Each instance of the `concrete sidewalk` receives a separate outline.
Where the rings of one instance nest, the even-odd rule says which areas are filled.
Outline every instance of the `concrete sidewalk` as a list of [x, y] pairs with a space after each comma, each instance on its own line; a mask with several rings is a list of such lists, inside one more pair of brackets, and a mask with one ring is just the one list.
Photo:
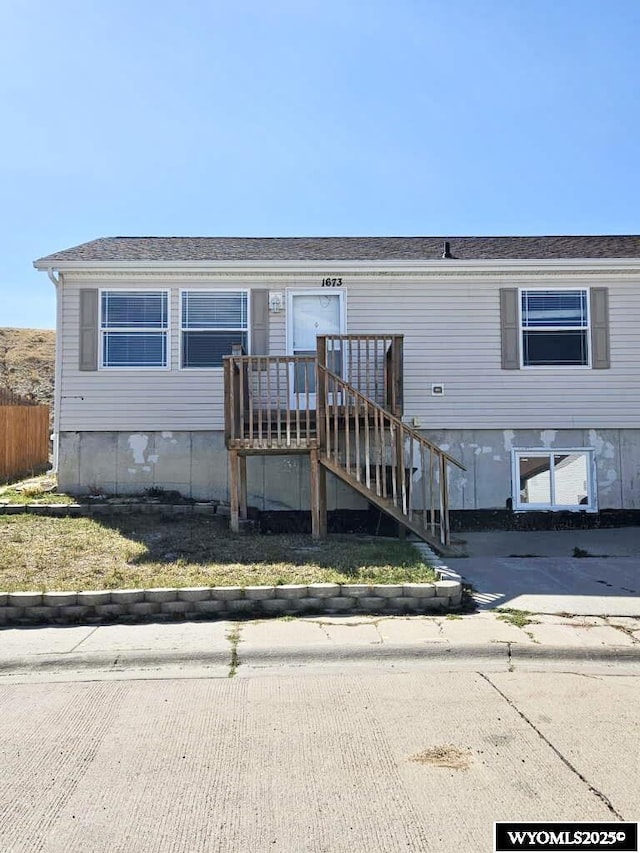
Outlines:
[[133, 669], [143, 677], [167, 677], [167, 667], [172, 677], [193, 677], [196, 671], [211, 677], [243, 676], [289, 666], [341, 666], [352, 663], [398, 666], [413, 663], [461, 667], [478, 666], [512, 670], [516, 667], [598, 665], [606, 669], [622, 666], [640, 671], [640, 619], [536, 615], [528, 616], [483, 612], [467, 615], [396, 617], [308, 617], [236, 622], [224, 621], [3, 629], [0, 633], [0, 682], [29, 679], [46, 680], [130, 677]]

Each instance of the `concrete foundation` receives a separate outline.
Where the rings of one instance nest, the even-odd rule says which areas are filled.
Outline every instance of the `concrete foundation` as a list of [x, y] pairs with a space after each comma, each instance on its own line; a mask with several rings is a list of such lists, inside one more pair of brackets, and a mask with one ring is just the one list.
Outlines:
[[[59, 488], [74, 494], [101, 492], [120, 494], [136, 494], [152, 487], [174, 490], [189, 498], [228, 500], [228, 457], [222, 431], [164, 432], [64, 432], [59, 435]], [[424, 432], [425, 436], [465, 464], [466, 472], [452, 470], [450, 474], [450, 508], [456, 510], [504, 509], [509, 507], [512, 496], [512, 451], [518, 449], [593, 449], [598, 509], [640, 509], [640, 429], [508, 430], [447, 430]], [[262, 511], [309, 510], [309, 459], [302, 455], [248, 457], [248, 503]], [[328, 475], [328, 509], [366, 509], [368, 503], [347, 486]]]

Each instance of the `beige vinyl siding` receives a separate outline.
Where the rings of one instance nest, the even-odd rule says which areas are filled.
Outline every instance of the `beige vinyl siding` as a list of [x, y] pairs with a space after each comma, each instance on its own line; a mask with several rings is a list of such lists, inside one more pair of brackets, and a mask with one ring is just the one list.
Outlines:
[[[60, 430], [88, 430], [201, 430], [223, 429], [223, 373], [221, 368], [206, 370], [180, 370], [180, 330], [179, 299], [180, 285], [165, 281], [144, 282], [119, 280], [85, 281], [81, 286], [90, 287], [136, 290], [170, 288], [170, 369], [103, 369], [92, 372], [79, 372], [78, 367], [79, 284], [65, 280], [63, 302], [63, 357], [61, 415]], [[227, 285], [219, 289], [230, 289]]]
[[[404, 334], [405, 419], [418, 418], [422, 430], [465, 428], [480, 429], [637, 427], [640, 420], [640, 360], [637, 331], [640, 325], [640, 276], [550, 274], [517, 274], [506, 276], [365, 275], [344, 273], [348, 333]], [[194, 430], [223, 428], [223, 378], [221, 369], [179, 371], [179, 313], [178, 296], [180, 288], [233, 290], [258, 286], [285, 294], [283, 311], [269, 314], [269, 340], [272, 354], [286, 353], [286, 290], [318, 289], [321, 275], [201, 276], [197, 281], [159, 276], [100, 278], [66, 276], [63, 294], [63, 352], [61, 430]], [[603, 286], [609, 287], [611, 369], [593, 370], [587, 368], [501, 369], [499, 287], [537, 287], [545, 288]], [[171, 370], [105, 370], [81, 373], [78, 369], [79, 287], [171, 288]], [[445, 384], [444, 397], [431, 396], [431, 383]]]

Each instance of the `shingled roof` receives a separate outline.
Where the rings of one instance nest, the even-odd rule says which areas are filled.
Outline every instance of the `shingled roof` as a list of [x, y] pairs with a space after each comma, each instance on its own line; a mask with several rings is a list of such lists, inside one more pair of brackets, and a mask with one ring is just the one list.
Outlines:
[[94, 240], [41, 258], [34, 263], [39, 267], [63, 262], [140, 261], [160, 262], [165, 261], [339, 261], [434, 260], [442, 258], [445, 240], [449, 245], [450, 258], [464, 260], [635, 258], [640, 258], [640, 235], [607, 236], [438, 237], [148, 237], [107, 237]]

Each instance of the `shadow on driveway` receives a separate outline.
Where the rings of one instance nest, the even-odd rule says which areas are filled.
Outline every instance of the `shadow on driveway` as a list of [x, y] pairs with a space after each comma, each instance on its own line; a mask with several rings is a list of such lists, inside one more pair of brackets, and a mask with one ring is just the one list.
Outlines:
[[475, 589], [474, 598], [480, 610], [507, 607], [539, 613], [564, 613], [574, 615], [640, 616], [640, 527], [593, 530], [460, 532], [456, 538], [465, 542], [470, 557], [450, 560], [450, 565]]

